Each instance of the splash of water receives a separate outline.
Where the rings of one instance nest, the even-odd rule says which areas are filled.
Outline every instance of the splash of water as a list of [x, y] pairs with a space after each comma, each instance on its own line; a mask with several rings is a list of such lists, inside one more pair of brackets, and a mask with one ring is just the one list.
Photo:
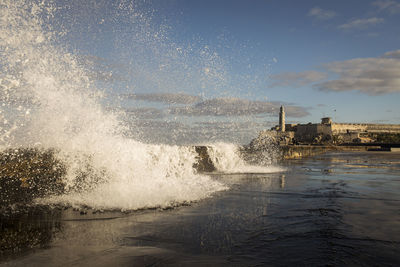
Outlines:
[[37, 4], [28, 2], [11, 0], [2, 2], [0, 14], [1, 20], [0, 42], [1, 52], [1, 87], [3, 123], [1, 141], [2, 148], [24, 146], [56, 149], [57, 155], [67, 166], [67, 174], [65, 178], [67, 193], [61, 196], [55, 196], [39, 201], [43, 203], [60, 203], [68, 205], [84, 205], [100, 209], [134, 209], [159, 206], [163, 207], [201, 199], [209, 196], [214, 192], [226, 189], [224, 185], [205, 176], [196, 174], [192, 166], [196, 155], [194, 149], [183, 147], [145, 144], [123, 137], [124, 125], [117, 119], [117, 114], [105, 112], [100, 103], [101, 96], [76, 58], [54, 42], [56, 34], [45, 29], [43, 23], [45, 19], [44, 14], [51, 16], [53, 5], [41, 2]]
[[230, 173], [267, 173], [280, 172], [284, 170], [283, 168], [276, 166], [272, 165], [272, 158], [265, 158], [270, 162], [259, 165], [255, 165], [249, 164], [241, 157], [240, 148], [239, 146], [234, 144], [228, 143], [220, 143], [222, 142], [209, 145], [208, 152], [212, 161], [219, 172]]
[[[67, 190], [65, 194], [37, 200], [41, 203], [80, 206], [87, 206], [98, 209], [117, 209], [130, 210], [154, 207], [166, 207], [205, 198], [218, 191], [227, 189], [227, 186], [204, 175], [200, 175], [193, 168], [197, 155], [193, 147], [144, 144], [126, 136], [127, 126], [119, 119], [121, 113], [107, 111], [101, 103], [106, 101], [105, 96], [98, 88], [98, 84], [91, 79], [92, 71], [80, 63], [81, 58], [68, 47], [61, 45], [60, 38], [66, 35], [66, 28], [49, 24], [58, 9], [57, 5], [51, 1], [1, 0], [0, 5], [0, 96], [2, 104], [0, 108], [0, 145], [1, 149], [20, 147], [36, 147], [40, 149], [51, 149], [56, 151], [56, 157], [66, 165], [67, 171], [64, 181]], [[217, 144], [210, 150], [211, 156], [219, 171], [228, 172], [272, 172], [272, 168], [259, 168], [247, 165], [240, 159], [235, 146], [227, 144]], [[140, 59], [135, 70], [140, 71], [141, 63]], [[139, 31], [142, 35], [146, 27], [142, 26]], [[146, 19], [139, 19], [147, 23]]]

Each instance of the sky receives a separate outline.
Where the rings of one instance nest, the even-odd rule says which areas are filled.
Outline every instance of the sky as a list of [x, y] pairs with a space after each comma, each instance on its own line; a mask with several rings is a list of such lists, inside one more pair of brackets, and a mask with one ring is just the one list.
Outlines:
[[323, 116], [331, 116], [342, 122], [368, 122], [399, 123], [400, 119], [400, 67], [399, 63], [400, 49], [400, 1], [281, 1], [180, 1], [177, 6], [182, 6], [182, 20], [186, 30], [200, 35], [215, 45], [220, 33], [226, 33], [235, 43], [247, 45], [248, 49], [240, 54], [241, 59], [237, 62], [245, 62], [249, 58], [252, 64], [259, 65], [268, 64], [268, 71], [266, 83], [250, 97], [257, 99], [257, 93], [272, 101], [288, 102], [306, 108], [311, 115], [296, 119], [301, 122], [316, 121]]
[[[229, 140], [243, 143], [256, 136], [257, 132], [277, 124], [277, 115], [280, 105], [285, 105], [288, 123], [319, 122], [321, 117], [329, 116], [339, 122], [400, 123], [400, 4], [400, 0], [349, 0], [343, 1], [313, 0], [292, 1], [286, 0], [190, 0], [116, 1], [56, 1], [60, 7], [53, 24], [54, 28], [65, 31], [59, 42], [76, 55], [100, 88], [110, 96], [105, 103], [110, 109], [121, 108], [127, 111], [127, 117], [135, 122], [136, 134], [150, 142], [184, 143], [205, 140]], [[149, 132], [157, 132], [157, 137], [150, 138]]]

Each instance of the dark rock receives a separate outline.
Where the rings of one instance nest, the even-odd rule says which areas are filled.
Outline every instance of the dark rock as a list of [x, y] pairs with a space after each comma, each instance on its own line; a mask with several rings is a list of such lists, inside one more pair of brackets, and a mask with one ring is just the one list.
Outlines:
[[35, 198], [42, 197], [53, 194], [61, 194], [64, 190], [64, 185], [62, 179], [66, 172], [65, 166], [60, 161], [56, 159], [52, 150], [42, 150], [30, 148], [24, 149], [10, 149], [0, 153], [0, 204], [2, 207], [16, 203], [29, 203]]
[[193, 168], [194, 168], [199, 172], [211, 172], [216, 170], [216, 169], [208, 153], [208, 149], [207, 146], [195, 146], [195, 151], [198, 153], [197, 162], [193, 164]]

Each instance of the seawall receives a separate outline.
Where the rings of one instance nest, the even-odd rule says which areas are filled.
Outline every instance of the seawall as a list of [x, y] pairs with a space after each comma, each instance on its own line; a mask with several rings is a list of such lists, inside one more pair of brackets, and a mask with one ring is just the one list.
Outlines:
[[380, 149], [380, 146], [374, 147], [368, 146], [370, 147], [364, 146], [334, 146], [312, 145], [281, 145], [280, 150], [281, 160], [293, 159], [297, 159], [316, 155], [321, 154], [328, 152], [335, 151], [367, 151], [371, 149]]

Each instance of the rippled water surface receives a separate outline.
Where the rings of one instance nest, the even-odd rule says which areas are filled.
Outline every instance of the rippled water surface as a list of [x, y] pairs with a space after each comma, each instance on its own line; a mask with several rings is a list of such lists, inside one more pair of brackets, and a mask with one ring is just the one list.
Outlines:
[[187, 206], [166, 210], [148, 210], [128, 213], [114, 212], [94, 213], [90, 210], [82, 212], [69, 209], [34, 208], [28, 213], [2, 215], [1, 227], [2, 245], [1, 264], [7, 266], [42, 266], [46, 265], [81, 266], [203, 266], [207, 264], [215, 266], [283, 266], [287, 265], [308, 266], [312, 265], [357, 266], [400, 266], [400, 153], [381, 152], [353, 153], [328, 154], [306, 159], [285, 162], [286, 171], [266, 174], [212, 174], [212, 178], [229, 185], [230, 190], [218, 192], [212, 197]]

